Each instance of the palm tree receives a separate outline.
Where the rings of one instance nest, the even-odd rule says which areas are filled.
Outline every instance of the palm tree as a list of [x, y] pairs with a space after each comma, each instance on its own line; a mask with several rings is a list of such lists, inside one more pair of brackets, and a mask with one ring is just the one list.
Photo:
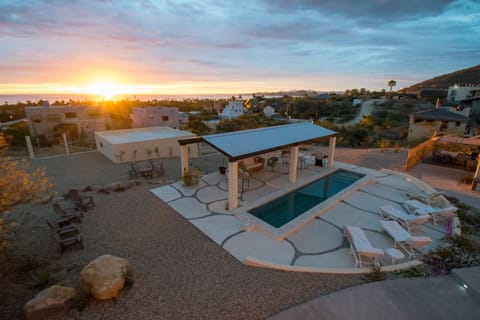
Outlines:
[[388, 83], [389, 88], [390, 86], [389, 95], [390, 100], [392, 97], [392, 89], [395, 85], [396, 87], [396, 81], [394, 80], [389, 80]]

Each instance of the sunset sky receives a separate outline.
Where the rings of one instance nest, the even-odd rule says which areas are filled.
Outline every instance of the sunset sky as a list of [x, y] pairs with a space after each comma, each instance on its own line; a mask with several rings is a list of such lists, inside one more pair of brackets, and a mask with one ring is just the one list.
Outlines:
[[297, 89], [334, 90], [365, 87], [369, 90], [387, 88], [387, 80], [397, 80], [397, 89], [438, 75], [480, 64], [480, 0], [447, 1], [443, 0], [325, 0], [321, 1], [255, 0], [188, 1], [132, 0], [53, 0], [49, 1], [21, 0], [0, 0], [0, 94], [41, 93], [94, 93], [104, 91], [129, 94], [180, 94], [241, 93]]

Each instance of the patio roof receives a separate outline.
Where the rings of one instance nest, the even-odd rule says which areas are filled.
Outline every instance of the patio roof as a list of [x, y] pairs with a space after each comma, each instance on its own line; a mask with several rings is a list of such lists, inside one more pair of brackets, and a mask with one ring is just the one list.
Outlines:
[[[234, 161], [260, 154], [292, 146], [299, 145], [316, 141], [336, 135], [336, 132], [308, 122], [299, 123], [247, 130], [218, 134], [209, 135], [201, 137], [201, 141], [204, 141], [228, 157], [230, 161]], [[186, 144], [199, 142], [198, 137], [196, 140], [186, 139], [179, 140], [180, 144]]]

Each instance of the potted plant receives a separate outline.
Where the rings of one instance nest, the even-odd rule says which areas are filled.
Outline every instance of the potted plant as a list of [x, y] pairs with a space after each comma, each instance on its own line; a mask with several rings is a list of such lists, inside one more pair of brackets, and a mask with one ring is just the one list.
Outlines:
[[190, 187], [191, 186], [196, 186], [198, 183], [202, 175], [202, 171], [198, 168], [196, 167], [191, 170], [192, 171], [187, 171], [187, 169], [184, 170], [184, 175], [183, 173], [182, 179], [184, 186]]
[[222, 164], [223, 165], [219, 166], [219, 170], [220, 174], [225, 174], [226, 172], [226, 167], [224, 162], [224, 158], [222, 158]]

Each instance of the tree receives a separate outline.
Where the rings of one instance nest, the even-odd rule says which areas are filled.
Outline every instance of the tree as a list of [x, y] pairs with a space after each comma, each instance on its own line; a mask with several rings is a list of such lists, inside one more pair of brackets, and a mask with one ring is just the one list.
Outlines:
[[22, 203], [26, 203], [40, 199], [48, 193], [53, 186], [51, 179], [46, 176], [44, 168], [38, 168], [33, 171], [29, 170], [29, 165], [27, 161], [11, 161], [4, 158], [0, 160], [0, 191], [0, 249], [6, 245], [7, 241], [16, 229], [16, 224], [14, 220], [9, 218], [12, 208], [16, 205]]
[[388, 83], [389, 89], [390, 87], [389, 92], [389, 99], [393, 98], [392, 97], [392, 88], [397, 84], [395, 80], [389, 80]]

